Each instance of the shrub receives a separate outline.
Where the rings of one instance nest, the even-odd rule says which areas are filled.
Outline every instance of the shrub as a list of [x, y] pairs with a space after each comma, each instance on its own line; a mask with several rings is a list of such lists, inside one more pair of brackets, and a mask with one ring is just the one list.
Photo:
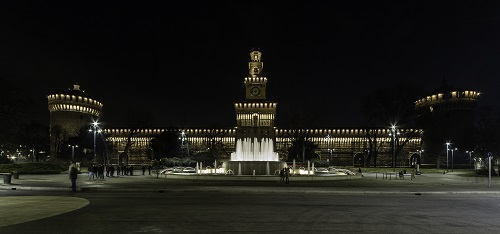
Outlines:
[[5, 156], [0, 156], [0, 164], [12, 164], [13, 162], [13, 161]]
[[[488, 176], [488, 171], [490, 170], [486, 169], [478, 169], [480, 170], [476, 170], [476, 174], [479, 175], [484, 176]], [[495, 172], [496, 171], [492, 169], [491, 171], [491, 175], [494, 176], [495, 176], [498, 174]]]
[[56, 163], [51, 163], [44, 162], [40, 163], [30, 163], [16, 164], [18, 163], [10, 164], [0, 164], [0, 172], [5, 173], [9, 173], [15, 171], [20, 174], [58, 174], [66, 170], [67, 170], [67, 168], [60, 164]]

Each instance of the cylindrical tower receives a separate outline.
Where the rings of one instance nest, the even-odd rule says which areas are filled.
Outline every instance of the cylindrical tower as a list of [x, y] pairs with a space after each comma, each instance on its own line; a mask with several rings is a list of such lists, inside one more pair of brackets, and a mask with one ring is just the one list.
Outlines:
[[[449, 149], [459, 148], [461, 151], [472, 150], [473, 145], [474, 113], [480, 93], [476, 91], [451, 87], [443, 80], [443, 85], [431, 94], [414, 102], [417, 113], [417, 122], [424, 131], [423, 140], [425, 147], [424, 156], [424, 163], [433, 163], [435, 162], [439, 165], [441, 163], [439, 155], [444, 155], [446, 152], [446, 142], [450, 143]], [[436, 159], [438, 161], [429, 161]], [[462, 156], [460, 154], [455, 156]]]
[[85, 126], [89, 126], [92, 122], [97, 120], [102, 115], [102, 104], [85, 93], [81, 90], [79, 84], [74, 84], [72, 89], [47, 96], [48, 102], [48, 108], [50, 112], [50, 150], [51, 160], [55, 159], [60, 151], [62, 146], [61, 144], [69, 138], [76, 136], [81, 128]]

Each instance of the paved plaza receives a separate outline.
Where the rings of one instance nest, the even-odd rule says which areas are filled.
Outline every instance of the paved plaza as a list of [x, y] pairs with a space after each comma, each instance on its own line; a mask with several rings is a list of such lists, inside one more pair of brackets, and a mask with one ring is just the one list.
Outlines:
[[[341, 176], [291, 176], [289, 185], [281, 182], [279, 176], [230, 176], [218, 175], [214, 176], [206, 175], [173, 175], [163, 176], [135, 174], [131, 176], [107, 177], [103, 180], [88, 180], [87, 173], [79, 174], [76, 193], [70, 192], [70, 181], [67, 174], [43, 175], [20, 175], [19, 179], [12, 179], [10, 184], [0, 184], [0, 227], [21, 223], [52, 216], [76, 210], [88, 205], [89, 201], [78, 197], [78, 194], [100, 193], [153, 192], [165, 193], [170, 192], [185, 192], [189, 194], [199, 192], [254, 193], [296, 193], [304, 195], [311, 194], [354, 195], [394, 194], [435, 195], [464, 194], [471, 195], [487, 194], [492, 195], [500, 194], [500, 178], [492, 177], [491, 181], [486, 177], [467, 177], [458, 173], [438, 174], [426, 174], [418, 175], [413, 178], [409, 175], [402, 178], [376, 173], [363, 173], [363, 175]], [[18, 195], [26, 191], [36, 192], [37, 196], [26, 196]], [[32, 209], [37, 206], [41, 209]]]

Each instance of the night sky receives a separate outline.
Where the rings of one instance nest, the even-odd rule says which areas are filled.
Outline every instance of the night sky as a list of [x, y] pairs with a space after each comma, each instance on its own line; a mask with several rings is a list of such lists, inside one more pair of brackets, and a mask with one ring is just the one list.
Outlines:
[[366, 1], [331, 1], [223, 1], [170, 1], [0, 1], [0, 76], [19, 82], [25, 92], [38, 102], [41, 121], [48, 123], [49, 113], [47, 109], [46, 95], [66, 90], [77, 82], [86, 93], [104, 104], [102, 119], [108, 127], [123, 127], [123, 115], [126, 109], [138, 106], [151, 110], [157, 127], [232, 127], [236, 125], [233, 102], [243, 101], [245, 97], [244, 78], [248, 73], [249, 52], [254, 48], [260, 48], [263, 53], [264, 75], [268, 78], [267, 99], [278, 103], [276, 127], [287, 127], [289, 117], [297, 113], [319, 113], [318, 124], [325, 127], [361, 127], [360, 103], [363, 96], [371, 90], [392, 85], [399, 82], [424, 86], [429, 92], [439, 87], [445, 78], [450, 86], [481, 91], [480, 105], [498, 106], [500, 82], [500, 6], [498, 1]]

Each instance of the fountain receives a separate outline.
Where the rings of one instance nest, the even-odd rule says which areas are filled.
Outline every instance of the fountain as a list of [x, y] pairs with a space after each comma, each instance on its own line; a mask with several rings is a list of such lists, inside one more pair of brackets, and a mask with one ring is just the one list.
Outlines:
[[285, 162], [279, 161], [278, 153], [274, 152], [274, 121], [277, 103], [266, 100], [266, 92], [267, 78], [262, 75], [263, 63], [261, 59], [262, 54], [259, 49], [255, 49], [250, 52], [250, 60], [248, 64], [249, 70], [249, 76], [244, 79], [246, 94], [246, 101], [235, 103], [237, 126], [236, 146], [235, 151], [231, 155], [230, 161], [223, 163], [224, 171], [231, 171], [238, 175], [273, 175], [281, 169], [286, 166]]
[[247, 138], [243, 139], [239, 139], [236, 143], [236, 152], [231, 153], [231, 161], [279, 161], [278, 153], [274, 152], [273, 140], [271, 139], [264, 138], [260, 141], [256, 138], [250, 139], [252, 138]]
[[235, 174], [240, 175], [274, 175], [274, 173], [282, 168], [287, 166], [286, 162], [279, 161], [279, 157], [278, 153], [274, 152], [274, 144], [273, 139], [267, 138], [258, 139], [256, 138], [245, 138], [241, 139], [238, 139], [236, 143], [236, 151], [231, 154], [231, 160], [223, 164], [225, 171], [230, 170], [234, 171]]

